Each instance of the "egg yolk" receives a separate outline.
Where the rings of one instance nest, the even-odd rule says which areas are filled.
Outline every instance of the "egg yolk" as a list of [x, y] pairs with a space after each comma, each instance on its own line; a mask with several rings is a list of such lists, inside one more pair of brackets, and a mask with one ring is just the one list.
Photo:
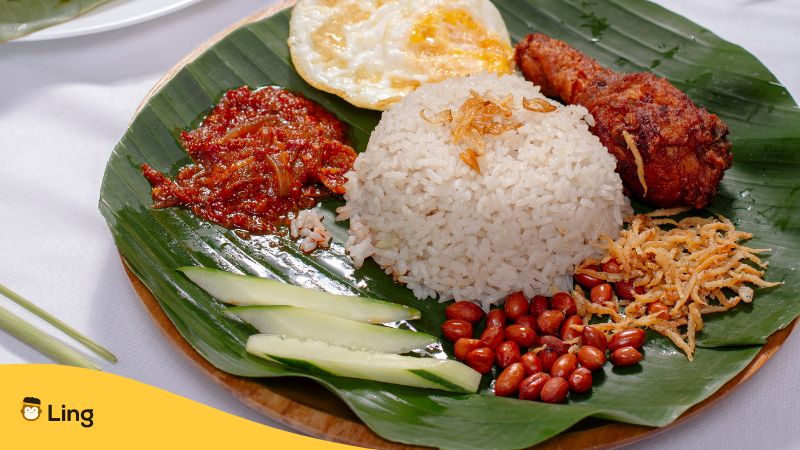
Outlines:
[[512, 49], [496, 35], [474, 20], [471, 14], [463, 9], [457, 8], [450, 9], [438, 8], [423, 15], [412, 27], [410, 37], [411, 48], [426, 65], [436, 71], [439, 79], [461, 75], [475, 71], [474, 65], [476, 61], [482, 65], [482, 69], [499, 74], [511, 73], [512, 69], [511, 65]]

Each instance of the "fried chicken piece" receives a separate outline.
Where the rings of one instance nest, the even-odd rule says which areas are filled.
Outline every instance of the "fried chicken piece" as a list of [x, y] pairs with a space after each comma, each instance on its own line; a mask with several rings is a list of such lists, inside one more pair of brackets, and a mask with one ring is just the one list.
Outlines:
[[[516, 48], [516, 61], [526, 78], [541, 87], [544, 95], [560, 98], [567, 103], [584, 105], [594, 117], [595, 123], [591, 130], [617, 159], [617, 170], [628, 192], [649, 204], [659, 207], [689, 206], [700, 209], [706, 207], [714, 196], [724, 172], [732, 163], [731, 145], [726, 138], [729, 129], [718, 117], [693, 104], [689, 97], [664, 79], [649, 73], [620, 74], [604, 67], [594, 60], [563, 42], [536, 32], [526, 37]], [[643, 161], [646, 192], [639, 178], [633, 153], [626, 143], [623, 132], [631, 134]]]

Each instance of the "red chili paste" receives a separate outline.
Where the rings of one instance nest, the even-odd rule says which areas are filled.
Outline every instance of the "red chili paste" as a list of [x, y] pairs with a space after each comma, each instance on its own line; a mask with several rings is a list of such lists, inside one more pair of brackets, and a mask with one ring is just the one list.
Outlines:
[[288, 213], [314, 206], [319, 198], [331, 193], [344, 194], [344, 174], [351, 169], [357, 155], [352, 148], [344, 144], [345, 126], [321, 106], [299, 95], [272, 86], [255, 91], [243, 87], [228, 92], [197, 129], [183, 132], [179, 139], [194, 163], [181, 168], [174, 181], [145, 163], [140, 167], [152, 186], [152, 196], [155, 208], [182, 206], [189, 208], [198, 216], [231, 229], [243, 229], [257, 233], [273, 231], [276, 225], [284, 222]]

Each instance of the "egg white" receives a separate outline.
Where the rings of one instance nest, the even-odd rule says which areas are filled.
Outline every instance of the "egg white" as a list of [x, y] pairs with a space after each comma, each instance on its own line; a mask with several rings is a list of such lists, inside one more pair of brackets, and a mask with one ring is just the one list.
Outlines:
[[[290, 25], [289, 47], [296, 70], [311, 86], [338, 95], [358, 107], [385, 110], [422, 83], [442, 80], [448, 77], [493, 70], [498, 65], [476, 56], [477, 42], [452, 44], [452, 48], [440, 48], [436, 54], [421, 53], [419, 45], [411, 44], [412, 34], [426, 18], [443, 11], [457, 11], [468, 14], [470, 20], [477, 24], [484, 35], [508, 48], [508, 57], [503, 63], [509, 72], [511, 67], [510, 37], [500, 13], [489, 0], [300, 0], [293, 9]], [[441, 45], [435, 39], [425, 38], [422, 44]], [[495, 52], [488, 55], [493, 58], [499, 53]]]

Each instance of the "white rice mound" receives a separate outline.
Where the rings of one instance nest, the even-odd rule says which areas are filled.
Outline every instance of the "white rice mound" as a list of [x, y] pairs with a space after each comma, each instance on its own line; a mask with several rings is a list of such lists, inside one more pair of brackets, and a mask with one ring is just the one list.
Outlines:
[[[406, 284], [419, 299], [438, 295], [441, 302], [450, 299], [479, 301], [484, 308], [519, 290], [529, 296], [569, 289], [575, 265], [599, 253], [592, 245], [601, 234], [616, 237], [630, 208], [618, 175], [614, 172], [616, 160], [587, 128], [593, 119], [584, 107], [559, 105], [554, 113], [535, 113], [522, 108], [522, 98], [543, 98], [538, 87], [515, 75], [480, 74], [424, 85], [386, 112], [372, 134], [365, 152], [359, 155], [346, 183], [346, 205], [339, 209], [339, 219], [350, 219], [350, 238], [345, 245], [358, 268], [369, 256], [398, 281]], [[479, 158], [482, 175], [469, 168], [458, 156], [465, 149], [453, 143], [449, 124], [428, 123], [419, 114], [424, 109], [428, 118], [447, 108], [455, 114], [471, 90], [498, 100], [514, 94], [514, 119], [525, 124], [519, 129], [497, 136], [485, 136], [485, 154]]]

